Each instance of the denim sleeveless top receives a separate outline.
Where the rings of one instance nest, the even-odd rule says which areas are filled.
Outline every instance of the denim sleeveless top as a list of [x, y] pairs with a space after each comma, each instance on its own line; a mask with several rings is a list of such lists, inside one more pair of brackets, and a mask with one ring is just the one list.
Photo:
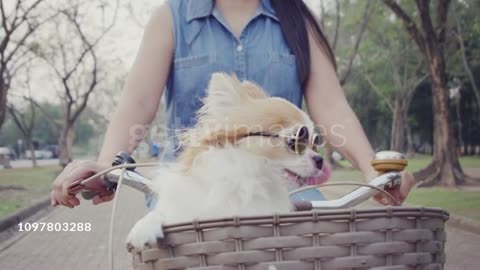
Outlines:
[[[173, 20], [174, 32], [174, 55], [165, 91], [167, 132], [168, 140], [162, 157], [164, 161], [173, 160], [178, 152], [178, 141], [176, 137], [176, 131], [193, 127], [196, 123], [196, 113], [200, 108], [212, 73], [219, 72], [234, 73], [239, 79], [252, 81], [260, 86], [272, 96], [281, 97], [301, 108], [303, 92], [297, 72], [296, 59], [285, 40], [277, 17], [269, 0], [261, 0], [261, 4], [249, 21], [238, 38], [233, 34], [228, 25], [214, 5], [214, 0], [169, 0]], [[322, 200], [324, 196], [316, 189], [311, 189], [291, 196], [291, 200]], [[150, 209], [156, 204], [156, 200], [152, 197], [147, 196], [147, 205]]]
[[297, 71], [295, 57], [285, 41], [277, 18], [269, 0], [262, 0], [260, 5], [243, 30], [240, 37], [235, 36], [219, 12], [214, 6], [214, 0], [169, 0], [173, 20], [174, 32], [174, 57], [167, 83], [165, 95], [166, 105], [166, 118], [168, 141], [163, 159], [170, 160], [174, 158], [178, 143], [175, 134], [176, 130], [193, 127], [196, 122], [196, 113], [202, 105], [201, 100], [204, 96], [212, 73], [218, 72], [235, 73], [240, 80], [250, 80], [259, 85], [271, 95], [284, 98], [296, 105], [301, 106], [303, 93]]

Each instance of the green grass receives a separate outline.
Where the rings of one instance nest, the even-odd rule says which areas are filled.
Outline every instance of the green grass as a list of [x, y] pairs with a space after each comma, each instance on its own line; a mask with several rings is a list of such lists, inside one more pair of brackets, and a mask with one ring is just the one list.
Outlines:
[[32, 168], [4, 169], [0, 171], [0, 218], [19, 209], [30, 205], [40, 199], [45, 198], [50, 192], [52, 183], [55, 177], [60, 170], [59, 166], [46, 166], [48, 167]]
[[[0, 170], [0, 218], [19, 209], [27, 206], [49, 194], [53, 180], [60, 170], [59, 166], [48, 166], [50, 167], [30, 168], [24, 168], [4, 170]], [[470, 217], [476, 219], [480, 219], [480, 191], [467, 191], [449, 190], [437, 188], [423, 188], [413, 190], [408, 198], [407, 203], [412, 204], [443, 208], [454, 213]], [[358, 171], [345, 169], [346, 170], [337, 170], [332, 173], [332, 181], [359, 181], [363, 178]], [[410, 159], [408, 168], [411, 172], [426, 167], [432, 158], [428, 156], [417, 156], [413, 159]], [[480, 157], [461, 157], [461, 163], [464, 168], [480, 168]], [[342, 163], [347, 166], [348, 162], [343, 161]]]
[[[419, 188], [412, 190], [407, 199], [406, 203], [412, 205], [419, 205], [431, 207], [437, 207], [442, 208], [452, 213], [468, 217], [473, 219], [480, 220], [480, 187], [473, 187], [466, 190], [461, 190], [438, 188]], [[361, 173], [355, 170], [344, 169], [333, 171], [331, 180], [336, 181], [360, 181], [363, 179]], [[421, 169], [427, 166], [431, 160], [431, 156], [425, 156], [419, 155], [414, 158], [409, 160], [408, 170], [413, 172]], [[460, 160], [461, 164], [464, 169], [475, 168], [480, 168], [480, 157], [462, 157]], [[342, 161], [342, 165], [346, 167], [351, 167], [347, 161]], [[480, 175], [472, 175], [475, 177], [480, 177]]]
[[408, 197], [406, 203], [414, 205], [418, 205], [442, 208], [452, 213], [468, 217], [473, 219], [480, 220], [480, 191], [467, 191], [451, 190], [436, 188], [419, 188], [412, 191]]
[[462, 167], [467, 168], [480, 168], [480, 156], [471, 156], [469, 157], [462, 157], [460, 160]]
[[362, 175], [359, 171], [351, 169], [343, 169], [339, 170], [335, 170], [333, 171], [331, 176], [331, 180], [336, 181], [359, 181], [363, 180], [363, 176]]
[[[407, 169], [412, 172], [414, 172], [424, 168], [430, 164], [431, 160], [431, 156], [423, 155], [418, 155], [408, 160], [408, 165]], [[463, 168], [480, 168], [480, 157], [478, 156], [469, 157], [471, 156], [467, 157], [462, 157], [460, 158], [460, 162]], [[342, 164], [345, 168], [350, 168], [351, 166], [349, 162], [345, 160], [343, 160], [339, 163]]]

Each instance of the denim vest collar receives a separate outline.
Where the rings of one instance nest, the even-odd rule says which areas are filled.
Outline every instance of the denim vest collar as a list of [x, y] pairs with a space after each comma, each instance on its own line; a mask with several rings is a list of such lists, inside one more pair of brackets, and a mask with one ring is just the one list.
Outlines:
[[[194, 20], [210, 16], [213, 12], [214, 0], [188, 0], [187, 7], [187, 11], [186, 18], [188, 23]], [[263, 15], [271, 18], [278, 21], [278, 17], [276, 15], [273, 7], [270, 0], [261, 0], [261, 4], [256, 14], [257, 15]]]
[[[199, 20], [213, 15], [214, 11], [214, 0], [187, 0], [187, 6], [186, 19], [189, 26], [185, 34], [186, 43], [191, 44], [192, 42], [197, 36], [201, 30], [205, 23], [205, 20]], [[278, 22], [278, 17], [276, 16], [270, 0], [261, 0], [261, 4], [252, 18], [262, 15], [269, 17]]]

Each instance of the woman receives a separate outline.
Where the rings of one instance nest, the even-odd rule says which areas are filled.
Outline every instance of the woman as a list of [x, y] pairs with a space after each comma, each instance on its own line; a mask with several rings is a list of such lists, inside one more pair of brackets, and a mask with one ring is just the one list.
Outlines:
[[[140, 141], [131, 136], [133, 127], [148, 126], [154, 118], [165, 88], [167, 129], [171, 131], [195, 125], [195, 112], [201, 107], [200, 99], [204, 96], [210, 74], [220, 71], [236, 74], [239, 79], [255, 81], [273, 96], [283, 97], [300, 107], [304, 96], [311, 117], [316, 124], [321, 127], [326, 139], [344, 156], [362, 172], [365, 179], [372, 179], [377, 175], [370, 165], [374, 153], [357, 118], [348, 104], [335, 73], [335, 59], [326, 39], [312, 14], [302, 0], [170, 0], [155, 11], [146, 27], [143, 40], [135, 62], [129, 75], [121, 99], [108, 128], [103, 146], [97, 162], [72, 162], [55, 180], [51, 196], [52, 205], [63, 205], [73, 208], [81, 203], [76, 197], [67, 195], [66, 188], [71, 182], [89, 176], [109, 165], [116, 153], [120, 151], [132, 151]], [[390, 191], [398, 201], [403, 201], [414, 183], [413, 175], [403, 171], [403, 181], [400, 189]], [[174, 136], [169, 136], [170, 140], [166, 147], [167, 159], [174, 159], [177, 143]], [[93, 200], [94, 204], [112, 200], [113, 194], [104, 191]], [[92, 189], [103, 190], [98, 180], [92, 185]], [[391, 204], [387, 197], [378, 197], [382, 204]]]

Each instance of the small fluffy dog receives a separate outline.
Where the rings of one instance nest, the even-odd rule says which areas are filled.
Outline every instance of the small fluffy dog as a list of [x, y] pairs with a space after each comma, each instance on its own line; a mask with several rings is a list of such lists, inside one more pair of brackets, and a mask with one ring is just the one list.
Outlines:
[[181, 144], [183, 151], [176, 163], [167, 166], [159, 171], [151, 186], [158, 194], [157, 207], [136, 223], [126, 239], [130, 248], [142, 249], [148, 244], [155, 244], [158, 238], [163, 238], [162, 225], [168, 223], [187, 222], [197, 219], [206, 219], [250, 215], [265, 215], [292, 211], [292, 206], [288, 194], [288, 190], [303, 184], [316, 184], [324, 182], [328, 176], [322, 171], [323, 161], [317, 151], [319, 139], [314, 133], [314, 124], [304, 112], [282, 98], [270, 97], [259, 86], [247, 81], [241, 82], [235, 77], [216, 72], [212, 77], [204, 103], [199, 113], [196, 127], [183, 133], [181, 137]]

